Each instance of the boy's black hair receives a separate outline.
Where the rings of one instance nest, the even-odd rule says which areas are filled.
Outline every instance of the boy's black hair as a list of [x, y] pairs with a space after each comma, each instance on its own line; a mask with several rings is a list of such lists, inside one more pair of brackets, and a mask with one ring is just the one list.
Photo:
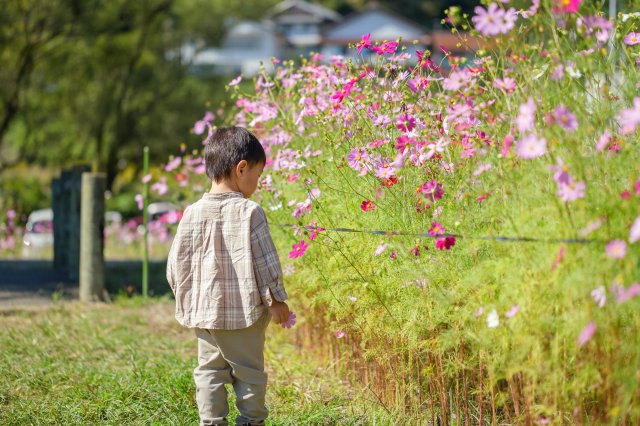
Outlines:
[[258, 163], [266, 163], [266, 154], [259, 140], [249, 131], [242, 127], [232, 126], [230, 127], [217, 129], [214, 133], [205, 140], [204, 156], [207, 176], [212, 180], [218, 183], [223, 180], [231, 177], [233, 170], [241, 160], [245, 160], [252, 166]]

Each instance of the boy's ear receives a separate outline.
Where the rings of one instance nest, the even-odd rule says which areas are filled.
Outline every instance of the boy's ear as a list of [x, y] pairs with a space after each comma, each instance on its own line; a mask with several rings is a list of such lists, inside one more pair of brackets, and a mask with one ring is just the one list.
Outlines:
[[242, 175], [247, 169], [248, 167], [248, 163], [246, 160], [242, 160], [237, 164], [236, 168], [236, 172], [238, 175]]

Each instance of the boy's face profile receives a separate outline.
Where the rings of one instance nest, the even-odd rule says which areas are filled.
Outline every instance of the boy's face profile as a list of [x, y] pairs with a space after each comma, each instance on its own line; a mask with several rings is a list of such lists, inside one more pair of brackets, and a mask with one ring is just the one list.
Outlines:
[[245, 160], [241, 160], [238, 164], [235, 169], [236, 180], [238, 188], [245, 198], [249, 198], [255, 191], [259, 180], [263, 172], [266, 163], [259, 162], [252, 165]]

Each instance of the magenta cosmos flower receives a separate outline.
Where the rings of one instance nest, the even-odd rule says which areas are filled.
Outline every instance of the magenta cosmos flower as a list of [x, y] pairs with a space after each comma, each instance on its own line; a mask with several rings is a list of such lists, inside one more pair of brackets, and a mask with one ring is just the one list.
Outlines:
[[293, 244], [292, 246], [292, 250], [289, 254], [289, 258], [293, 259], [298, 258], [304, 256], [304, 255], [306, 251], [309, 246], [310, 245], [303, 240], [301, 240], [299, 244]]
[[396, 49], [397, 51], [398, 43], [396, 42], [386, 42], [378, 46], [373, 46], [369, 47], [370, 50], [377, 53], [379, 55], [385, 54], [388, 53], [390, 54], [395, 53]]
[[398, 117], [396, 124], [396, 127], [403, 132], [409, 132], [414, 129], [416, 125], [416, 121], [414, 117], [409, 114], [403, 114]]
[[289, 317], [285, 323], [284, 321], [281, 325], [282, 328], [286, 328], [290, 329], [296, 322], [296, 315], [291, 311], [290, 310]]
[[535, 134], [529, 134], [522, 139], [516, 146], [516, 154], [520, 157], [526, 159], [531, 159], [539, 157], [543, 155], [547, 152], [547, 145], [546, 139], [542, 138], [538, 138]]
[[368, 48], [367, 49], [371, 47], [370, 33], [368, 33], [364, 35], [363, 34], [361, 40], [356, 46], [358, 53], [361, 53], [364, 48]]
[[417, 192], [423, 194], [427, 198], [433, 201], [441, 199], [444, 193], [443, 187], [442, 183], [437, 182], [436, 180], [431, 180], [433, 181], [428, 181], [418, 188]]
[[624, 43], [628, 45], [635, 45], [640, 43], [640, 33], [630, 32], [624, 38]]
[[438, 238], [436, 241], [436, 248], [440, 250], [448, 250], [455, 245], [455, 237], [451, 236], [449, 236], [442, 238]]
[[582, 0], [556, 0], [556, 7], [552, 10], [556, 13], [577, 13]]
[[445, 234], [445, 227], [439, 222], [432, 222], [431, 225], [430, 229], [428, 230], [428, 234], [432, 236], [441, 235]]
[[360, 207], [362, 211], [367, 212], [371, 211], [375, 209], [375, 204], [370, 200], [366, 200], [362, 202]]

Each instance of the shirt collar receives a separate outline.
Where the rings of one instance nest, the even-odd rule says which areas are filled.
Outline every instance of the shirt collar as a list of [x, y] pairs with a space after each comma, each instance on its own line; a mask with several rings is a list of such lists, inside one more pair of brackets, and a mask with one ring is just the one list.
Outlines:
[[203, 195], [203, 199], [217, 200], [221, 199], [232, 198], [244, 198], [244, 196], [241, 192], [231, 191], [232, 192], [217, 193], [213, 194], [215, 193], [205, 192]]

